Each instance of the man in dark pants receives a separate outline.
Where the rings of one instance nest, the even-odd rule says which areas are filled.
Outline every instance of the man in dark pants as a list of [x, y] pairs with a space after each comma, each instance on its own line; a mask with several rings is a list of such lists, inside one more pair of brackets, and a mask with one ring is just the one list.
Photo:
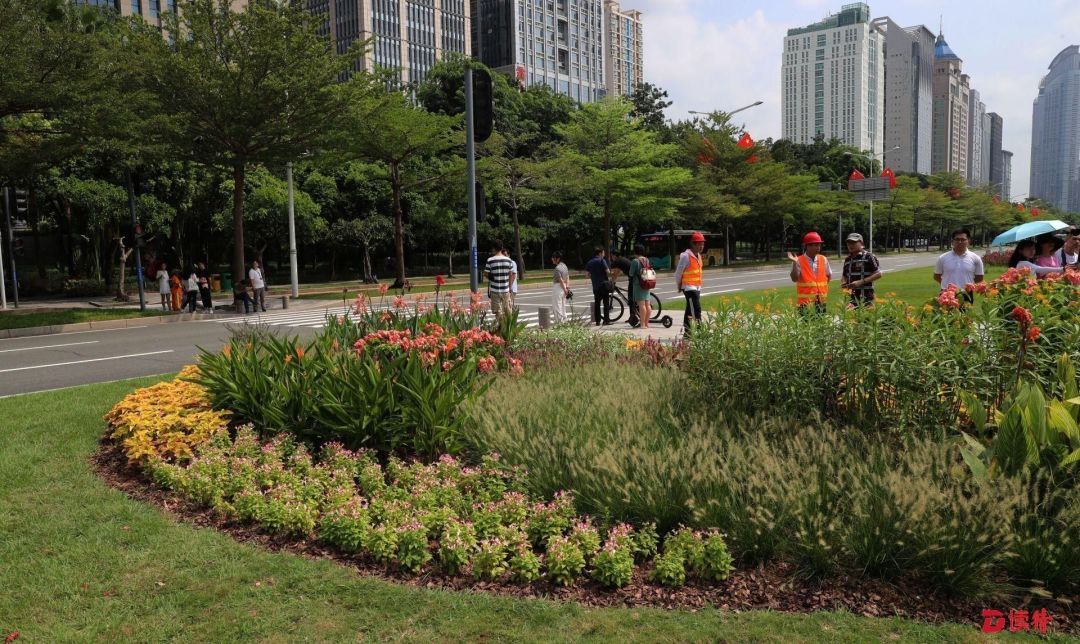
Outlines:
[[[617, 252], [613, 252], [613, 258], [611, 264], [613, 281], [619, 274], [628, 276], [627, 291], [627, 299], [631, 298], [631, 283], [629, 276], [631, 265], [631, 260], [621, 255]], [[631, 300], [628, 307], [629, 321], [629, 325], [636, 328], [639, 324], [637, 308]]]
[[690, 239], [690, 247], [680, 255], [675, 273], [675, 280], [678, 291], [684, 294], [686, 301], [684, 320], [684, 327], [685, 333], [689, 333], [691, 328], [691, 321], [700, 324], [701, 320], [701, 313], [700, 294], [702, 286], [702, 253], [704, 249], [705, 237], [701, 232], [694, 232]]
[[[609, 266], [605, 256], [604, 248], [599, 247], [594, 250], [594, 255], [586, 264], [584, 269], [590, 276], [594, 298], [592, 307], [593, 313], [593, 324], [598, 325], [610, 323], [610, 294], [607, 287], [609, 282], [610, 274]], [[601, 317], [601, 304], [603, 311], [603, 317]]]

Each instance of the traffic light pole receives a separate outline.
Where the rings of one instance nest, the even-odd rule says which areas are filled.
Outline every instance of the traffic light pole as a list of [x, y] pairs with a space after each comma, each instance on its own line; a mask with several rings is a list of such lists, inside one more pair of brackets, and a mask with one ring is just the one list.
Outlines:
[[6, 224], [8, 243], [8, 251], [10, 258], [12, 274], [13, 292], [13, 304], [16, 309], [19, 305], [18, 290], [17, 269], [15, 263], [13, 230], [11, 220], [11, 212], [10, 189], [4, 188], [4, 203]]
[[[133, 241], [135, 245], [135, 262], [140, 308], [141, 311], [146, 311], [146, 306], [140, 245], [141, 239], [141, 227], [137, 218], [133, 180], [130, 170], [126, 174], [129, 210], [133, 229]], [[121, 292], [123, 292], [123, 285], [121, 285]]]
[[465, 73], [466, 134], [467, 180], [468, 206], [468, 231], [470, 255], [470, 291], [477, 294], [479, 287], [477, 237], [476, 196], [475, 139], [475, 132], [473, 94], [473, 70], [467, 66]]
[[[5, 272], [3, 262], [3, 247], [2, 240], [0, 240], [0, 310], [7, 310], [7, 303], [5, 279]], [[9, 208], [8, 201], [8, 188], [4, 187], [2, 191], [5, 211]]]

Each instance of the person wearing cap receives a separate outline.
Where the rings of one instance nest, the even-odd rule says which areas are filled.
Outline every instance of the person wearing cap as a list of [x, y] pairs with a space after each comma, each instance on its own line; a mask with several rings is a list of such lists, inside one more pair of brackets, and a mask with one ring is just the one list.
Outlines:
[[689, 333], [692, 318], [697, 323], [701, 323], [701, 312], [700, 295], [702, 284], [702, 254], [705, 243], [705, 236], [699, 232], [693, 232], [690, 238], [690, 247], [680, 255], [675, 274], [675, 281], [678, 291], [684, 294], [686, 301], [684, 317], [684, 330]]
[[947, 290], [950, 285], [954, 286], [960, 291], [965, 293], [965, 297], [971, 301], [971, 296], [966, 291], [966, 285], [982, 283], [985, 276], [984, 264], [979, 256], [968, 248], [970, 241], [970, 231], [965, 228], [961, 228], [952, 231], [952, 249], [939, 257], [936, 263], [934, 271], [934, 278], [940, 285], [942, 291]]
[[811, 231], [806, 234], [803, 239], [804, 253], [797, 256], [789, 251], [787, 255], [792, 264], [790, 278], [797, 286], [797, 305], [801, 311], [806, 311], [812, 303], [817, 313], [825, 313], [828, 290], [828, 283], [832, 278], [831, 267], [827, 258], [820, 252], [824, 241], [817, 232]]
[[843, 265], [841, 281], [841, 287], [850, 292], [850, 300], [847, 308], [853, 308], [865, 306], [873, 306], [875, 298], [874, 282], [882, 277], [878, 260], [875, 255], [865, 250], [863, 244], [863, 237], [858, 233], [851, 233], [846, 239], [846, 244], [849, 254]]
[[567, 321], [566, 308], [567, 299], [571, 296], [568, 267], [562, 261], [562, 251], [556, 251], [552, 254], [551, 261], [554, 267], [552, 289], [552, 307], [553, 323], [562, 324]]

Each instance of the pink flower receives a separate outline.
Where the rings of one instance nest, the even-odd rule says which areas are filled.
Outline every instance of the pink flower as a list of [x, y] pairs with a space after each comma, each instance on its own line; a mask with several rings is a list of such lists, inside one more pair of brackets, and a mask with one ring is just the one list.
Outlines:
[[509, 358], [508, 360], [510, 367], [510, 374], [514, 376], [519, 376], [524, 374], [523, 364], [521, 360], [516, 358]]
[[497, 367], [497, 360], [492, 356], [485, 356], [478, 361], [478, 370], [482, 373], [488, 373], [492, 371]]
[[1064, 274], [1064, 278], [1071, 284], [1075, 286], [1080, 286], [1080, 271], [1072, 270], [1067, 270]]
[[946, 289], [940, 292], [936, 302], [943, 308], [949, 309], [954, 308], [959, 308], [960, 304], [956, 296], [957, 290], [955, 285], [951, 285]]
[[400, 310], [407, 307], [406, 297], [398, 295], [393, 298], [393, 308]]
[[389, 284], [383, 283], [384, 284], [380, 284], [378, 288], [380, 295], [384, 295], [388, 292], [389, 288]]

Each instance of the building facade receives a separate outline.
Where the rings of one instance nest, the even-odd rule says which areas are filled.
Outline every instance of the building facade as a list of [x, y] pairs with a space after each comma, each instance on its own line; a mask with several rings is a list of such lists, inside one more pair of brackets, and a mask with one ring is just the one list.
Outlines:
[[510, 75], [524, 86], [544, 85], [579, 102], [593, 102], [606, 96], [608, 91], [605, 79], [605, 9], [603, 0], [472, 0], [472, 49], [474, 56], [490, 68]]
[[424, 81], [430, 69], [447, 55], [469, 56], [471, 52], [470, 25], [471, 21], [469, 0], [301, 0], [313, 14], [323, 17], [319, 32], [331, 37], [339, 54], [344, 53], [357, 41], [372, 40], [372, 44], [357, 62], [356, 69], [370, 71], [378, 69], [399, 70], [402, 84], [418, 84]]
[[929, 174], [931, 167], [933, 96], [933, 71], [935, 38], [932, 32], [924, 26], [902, 28], [887, 16], [873, 20], [872, 27], [884, 35], [884, 98], [884, 150], [888, 150], [888, 164], [894, 171], [901, 172]]
[[[161, 14], [168, 11], [175, 11], [178, 0], [73, 0], [76, 5], [90, 6], [114, 10], [122, 16], [140, 16], [149, 23], [159, 26], [161, 25]], [[242, 9], [247, 4], [247, 0], [233, 0], [232, 4], [234, 10]]]
[[989, 173], [989, 182], [993, 194], [1006, 201], [1003, 189], [1004, 184], [1003, 151], [1003, 118], [995, 112], [988, 113], [990, 120], [990, 143], [989, 152], [990, 156]]
[[1001, 200], [1008, 203], [1011, 199], [1012, 158], [1014, 153], [1007, 150], [1002, 150], [1002, 189]]
[[982, 117], [982, 149], [981, 168], [980, 172], [984, 185], [991, 185], [991, 180], [990, 168], [991, 166], [991, 131], [992, 125], [989, 113], [984, 113]]
[[940, 32], [935, 45], [934, 79], [933, 84], [933, 137], [931, 167], [932, 173], [947, 172], [957, 173], [966, 178], [968, 171], [968, 147], [970, 92], [968, 75], [962, 73], [962, 61], [950, 48]]
[[1080, 46], [1072, 45], [1062, 50], [1051, 62], [1048, 73], [1040, 82], [1038, 95], [1033, 104], [1032, 141], [1029, 196], [1042, 199], [1061, 209], [1072, 212], [1080, 212]]
[[643, 29], [641, 12], [634, 10], [622, 10], [617, 0], [605, 0], [605, 41], [607, 49], [605, 60], [605, 74], [608, 96], [631, 96], [643, 82]]
[[966, 179], [969, 186], [980, 186], [985, 185], [989, 182], [988, 175], [983, 175], [983, 149], [984, 135], [983, 128], [986, 114], [985, 105], [981, 100], [978, 90], [971, 89], [969, 95], [969, 121], [968, 144], [968, 171]]
[[885, 101], [884, 36], [871, 27], [869, 5], [860, 2], [842, 6], [840, 13], [803, 28], [789, 29], [785, 38], [782, 67], [782, 137], [797, 143], [810, 143], [817, 137], [835, 138], [863, 150], [884, 151], [884, 107]]

